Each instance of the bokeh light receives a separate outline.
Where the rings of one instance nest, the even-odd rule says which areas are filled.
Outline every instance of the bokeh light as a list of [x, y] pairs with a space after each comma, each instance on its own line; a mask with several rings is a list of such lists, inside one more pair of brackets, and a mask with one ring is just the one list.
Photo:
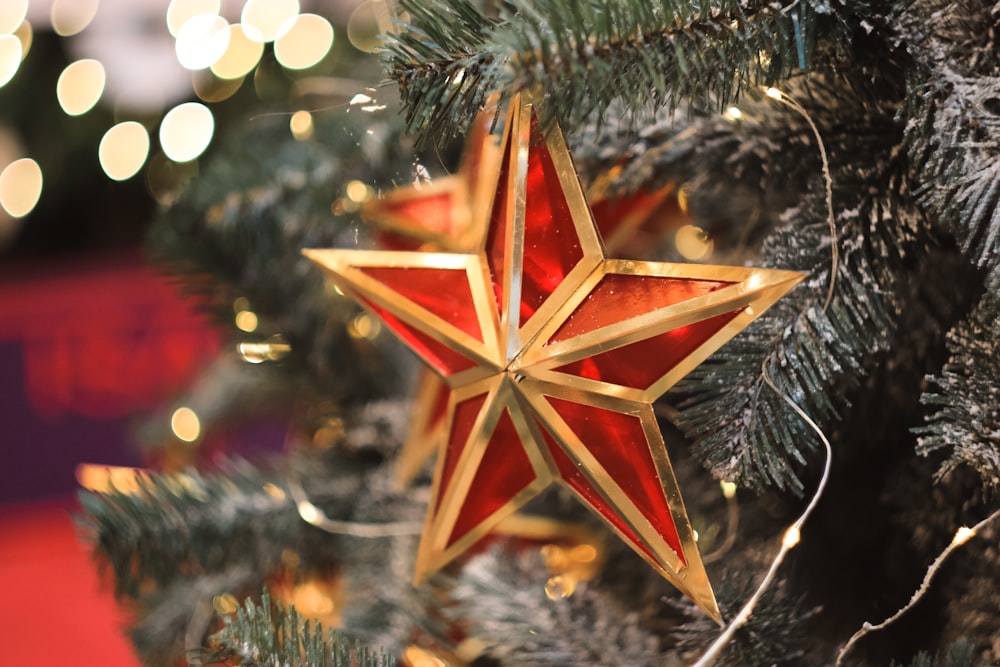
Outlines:
[[201, 426], [200, 421], [196, 413], [190, 408], [182, 406], [176, 409], [172, 415], [170, 420], [171, 429], [176, 437], [185, 442], [193, 442], [199, 438], [201, 431]]
[[43, 182], [42, 172], [36, 161], [30, 158], [23, 158], [10, 163], [0, 174], [0, 206], [11, 216], [17, 218], [25, 216], [32, 211], [40, 198]]
[[295, 18], [290, 28], [275, 41], [274, 48], [275, 56], [279, 63], [286, 68], [296, 70], [312, 67], [321, 61], [329, 52], [334, 40], [333, 26], [324, 18], [314, 14], [302, 14]]
[[99, 0], [54, 0], [50, 12], [51, 25], [55, 33], [61, 36], [69, 36], [77, 34], [87, 27], [96, 15], [99, 5]]
[[217, 77], [209, 70], [202, 70], [193, 73], [192, 83], [195, 94], [204, 102], [213, 103], [224, 101], [236, 93], [243, 83], [243, 78], [229, 79], [221, 79]]
[[22, 62], [27, 55], [31, 47], [33, 40], [33, 30], [30, 22], [24, 21], [18, 29], [13, 33], [15, 37], [17, 37], [21, 43], [22, 54], [21, 58]]
[[190, 19], [203, 14], [218, 15], [221, 8], [221, 0], [171, 0], [166, 12], [166, 22], [171, 36], [177, 37], [181, 29]]
[[60, 75], [56, 85], [57, 99], [64, 112], [72, 116], [82, 115], [91, 109], [99, 100], [104, 91], [106, 80], [105, 70], [101, 63], [92, 59], [84, 59], [69, 64]]
[[0, 34], [9, 34], [14, 32], [26, 18], [28, 6], [28, 0], [3, 0], [0, 3]]
[[22, 58], [22, 45], [20, 40], [17, 36], [10, 34], [0, 36], [0, 87], [6, 85], [15, 75], [20, 65]]
[[241, 24], [234, 24], [229, 26], [230, 34], [229, 42], [225, 52], [211, 67], [211, 71], [218, 77], [222, 79], [239, 79], [251, 71], [258, 63], [263, 53], [264, 47], [263, 43], [249, 38]]
[[379, 38], [381, 23], [388, 23], [389, 17], [384, 2], [373, 2], [369, 0], [358, 5], [348, 20], [347, 29], [348, 40], [356, 48], [361, 51], [370, 53], [376, 51], [382, 44]]
[[306, 140], [312, 137], [314, 130], [314, 123], [312, 115], [309, 111], [303, 110], [299, 110], [292, 115], [290, 121], [290, 129], [293, 136], [296, 140]]
[[253, 311], [247, 310], [239, 311], [235, 316], [235, 323], [238, 328], [243, 331], [249, 333], [256, 331], [258, 324], [258, 317]]
[[282, 35], [286, 31], [291, 28], [292, 21], [299, 13], [299, 0], [247, 0], [241, 15], [241, 22], [248, 37], [253, 40], [264, 43], [273, 41]]
[[675, 233], [675, 243], [678, 253], [687, 260], [696, 261], [703, 260], [709, 257], [714, 249], [714, 244], [707, 236], [704, 230], [693, 225], [682, 225]]
[[200, 156], [208, 146], [214, 133], [214, 119], [212, 113], [205, 105], [193, 101], [175, 106], [164, 117], [159, 128], [159, 138], [162, 149], [168, 158], [176, 162], [188, 162]]
[[189, 70], [199, 70], [208, 68], [220, 59], [228, 48], [231, 35], [228, 22], [220, 15], [202, 14], [188, 20], [178, 33], [175, 48], [178, 60], [183, 67]]
[[126, 180], [138, 173], [148, 157], [150, 146], [150, 140], [146, 128], [138, 122], [126, 121], [115, 125], [104, 134], [99, 146], [99, 160], [103, 170], [109, 178], [118, 181]]

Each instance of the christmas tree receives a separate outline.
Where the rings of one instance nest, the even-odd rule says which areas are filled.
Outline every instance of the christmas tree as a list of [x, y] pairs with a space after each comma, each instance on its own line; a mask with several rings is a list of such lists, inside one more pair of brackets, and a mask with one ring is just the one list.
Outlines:
[[[975, 2], [766, 2], [410, 0], [388, 10], [378, 58], [361, 59], [339, 93], [303, 93], [233, 129], [199, 174], [161, 213], [148, 243], [156, 256], [228, 326], [233, 344], [185, 399], [209, 430], [265, 409], [287, 424], [289, 451], [279, 460], [196, 467], [142, 475], [134, 491], [83, 492], [84, 521], [123, 601], [137, 613], [132, 639], [146, 664], [327, 664], [496, 665], [987, 665], [1000, 660], [996, 490], [1000, 481], [998, 337], [1000, 86], [993, 5]], [[681, 263], [801, 273], [766, 304], [720, 305], [724, 290], [754, 294], [741, 278], [717, 270], [669, 275], [707, 285], [702, 312], [681, 317], [674, 302], [616, 306], [593, 315], [607, 329], [620, 308], [668, 314], [687, 333], [729, 314], [747, 319], [648, 402], [643, 424], [661, 493], [671, 468], [684, 503], [667, 493], [680, 536], [663, 568], [644, 519], [650, 511], [628, 487], [638, 459], [594, 473], [590, 453], [561, 468], [558, 451], [599, 450], [619, 425], [614, 400], [631, 395], [612, 381], [624, 360], [661, 369], [670, 345], [599, 359], [595, 372], [576, 357], [532, 375], [520, 350], [501, 366], [507, 410], [473, 420], [449, 353], [476, 347], [449, 329], [471, 299], [488, 299], [502, 333], [558, 346], [584, 295], [537, 286], [554, 273], [549, 260], [577, 241], [596, 267], [628, 257], [600, 275], [654, 277]], [[467, 519], [484, 530], [412, 585], [419, 543], [446, 513], [462, 518], [479, 490], [522, 473], [506, 445], [491, 459], [488, 447], [537, 441], [539, 466], [562, 481], [517, 503], [515, 521]], [[512, 228], [587, 218], [586, 197], [604, 237], [653, 195], [613, 252], [587, 237], [521, 244]], [[489, 224], [483, 268], [463, 263], [468, 276], [488, 276], [467, 298], [441, 277], [417, 279], [416, 267], [442, 269], [427, 257], [477, 257], [454, 228]], [[302, 250], [400, 247], [414, 263], [405, 279], [389, 275], [396, 259], [332, 268], [332, 283]], [[443, 426], [431, 427], [411, 406], [433, 410], [414, 356], [391, 331], [438, 364], [454, 395]], [[483, 441], [485, 475], [464, 472], [467, 496], [449, 494], [446, 477], [461, 468], [452, 444], [460, 430]], [[616, 386], [583, 400], [588, 384], [550, 379], [538, 417], [524, 385], [580, 362], [576, 377]], [[703, 563], [718, 609], [683, 587], [694, 558]], [[647, 340], [630, 329], [627, 342], [606, 342], [599, 354]], [[255, 316], [255, 326], [232, 326], [234, 312]], [[423, 453], [430, 443], [438, 448], [437, 474]], [[395, 303], [368, 278], [407, 296]], [[559, 401], [582, 400], [593, 412], [560, 407]], [[535, 312], [554, 318], [532, 329]], [[333, 625], [351, 641], [324, 634]]]

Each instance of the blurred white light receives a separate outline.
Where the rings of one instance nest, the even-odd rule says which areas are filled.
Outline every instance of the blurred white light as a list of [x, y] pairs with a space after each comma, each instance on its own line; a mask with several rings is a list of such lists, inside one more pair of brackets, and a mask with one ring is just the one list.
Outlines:
[[168, 158], [176, 162], [187, 162], [195, 159], [201, 155], [210, 143], [214, 132], [214, 119], [211, 112], [205, 105], [193, 101], [176, 106], [165, 115], [160, 125], [159, 138], [162, 149]]
[[203, 14], [189, 19], [180, 30], [177, 36], [175, 47], [178, 60], [183, 67], [189, 70], [199, 70], [208, 68], [218, 61], [226, 51], [230, 41], [230, 31], [228, 22], [219, 15]]
[[12, 79], [18, 70], [22, 57], [22, 45], [19, 38], [11, 34], [0, 36], [0, 88]]
[[106, 132], [99, 145], [99, 160], [102, 167], [109, 178], [118, 181], [129, 179], [139, 171], [147, 159], [150, 147], [149, 135], [144, 126], [137, 122], [127, 121], [115, 125]]
[[218, 15], [221, 7], [221, 0], [171, 0], [166, 13], [166, 22], [171, 36], [177, 37], [182, 27], [192, 18], [199, 15]]
[[0, 206], [11, 216], [17, 218], [25, 216], [33, 210], [40, 197], [43, 181], [42, 173], [38, 163], [28, 157], [14, 161], [0, 173]]
[[28, 4], [28, 0], [2, 0], [0, 3], [0, 34], [10, 34], [17, 30], [27, 15]]
[[54, 32], [61, 36], [69, 36], [77, 34], [86, 28], [93, 19], [97, 12], [100, 0], [54, 0], [50, 13], [50, 19]]
[[262, 42], [252, 40], [247, 36], [242, 24], [229, 25], [230, 35], [228, 46], [224, 54], [211, 67], [211, 71], [221, 79], [237, 79], [249, 73], [258, 63], [263, 53], [264, 47]]
[[291, 27], [291, 20], [299, 14], [299, 0], [247, 0], [241, 15], [241, 22], [248, 37], [253, 40], [266, 43], [275, 40]]
[[274, 45], [275, 57], [282, 66], [289, 69], [305, 69], [316, 65], [327, 55], [334, 41], [334, 32], [330, 23], [323, 17], [313, 14], [302, 14], [293, 19], [290, 26], [284, 34], [277, 38]]
[[69, 64], [59, 76], [56, 87], [57, 99], [64, 112], [72, 116], [82, 115], [91, 109], [99, 100], [104, 91], [106, 80], [106, 75], [103, 65], [95, 59], [84, 59]]
[[178, 407], [171, 416], [171, 429], [177, 438], [186, 442], [193, 442], [199, 438], [201, 433], [201, 428], [200, 421], [197, 414], [191, 409], [187, 407]]

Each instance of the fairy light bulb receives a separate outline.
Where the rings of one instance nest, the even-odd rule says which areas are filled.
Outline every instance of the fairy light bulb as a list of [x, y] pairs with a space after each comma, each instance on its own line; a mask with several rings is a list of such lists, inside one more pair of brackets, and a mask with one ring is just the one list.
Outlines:
[[962, 545], [974, 536], [976, 535], [976, 531], [973, 529], [962, 525], [956, 532], [951, 542], [956, 545]]
[[198, 416], [191, 408], [182, 406], [176, 409], [172, 415], [170, 423], [172, 431], [177, 438], [185, 442], [194, 442], [200, 437], [201, 431], [201, 425]]

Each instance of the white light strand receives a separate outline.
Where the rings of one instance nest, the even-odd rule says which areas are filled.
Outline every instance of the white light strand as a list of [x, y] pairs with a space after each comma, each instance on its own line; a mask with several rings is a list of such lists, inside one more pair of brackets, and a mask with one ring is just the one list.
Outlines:
[[777, 571], [787, 554], [798, 542], [797, 538], [803, 525], [814, 510], [823, 494], [830, 474], [832, 459], [832, 449], [829, 441], [819, 426], [789, 397], [776, 386], [768, 375], [765, 361], [761, 371], [763, 379], [814, 431], [824, 444], [826, 457], [822, 476], [809, 504], [795, 522], [790, 525], [783, 536], [782, 544], [769, 569], [757, 589], [726, 628], [692, 667], [709, 667], [721, 651], [731, 640], [737, 630], [747, 623], [760, 599], [772, 583]]
[[853, 635], [839, 652], [835, 663], [837, 667], [841, 665], [844, 658], [854, 645], [865, 635], [883, 629], [901, 617], [921, 599], [929, 589], [932, 579], [948, 556], [971, 538], [990, 522], [1000, 516], [1000, 509], [998, 509], [970, 529], [964, 526], [958, 529], [949, 545], [938, 555], [929, 567], [920, 586], [913, 594], [907, 604], [885, 620], [877, 624], [865, 622], [859, 630]]
[[358, 523], [330, 519], [322, 510], [309, 501], [304, 489], [296, 482], [288, 481], [288, 489], [301, 518], [308, 523], [331, 534], [352, 536], [362, 538], [378, 538], [419, 535], [423, 529], [423, 524], [415, 522]]
[[829, 285], [823, 307], [824, 311], [828, 308], [833, 296], [839, 260], [839, 250], [834, 209], [833, 205], [832, 180], [826, 148], [823, 139], [810, 115], [806, 111], [796, 100], [789, 95], [775, 88], [766, 88], [765, 93], [768, 97], [788, 106], [801, 115], [809, 125], [816, 139], [821, 159], [824, 179], [827, 211], [827, 220], [831, 236], [831, 264]]

